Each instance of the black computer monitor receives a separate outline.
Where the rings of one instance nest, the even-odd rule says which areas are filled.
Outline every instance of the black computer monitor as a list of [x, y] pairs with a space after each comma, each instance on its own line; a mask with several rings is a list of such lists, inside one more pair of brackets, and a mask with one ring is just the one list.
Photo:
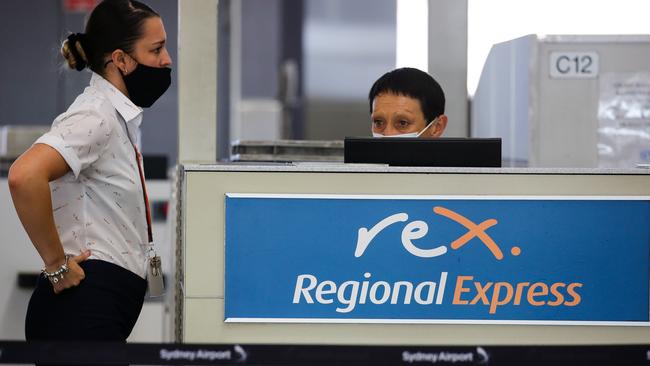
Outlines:
[[392, 138], [388, 137], [378, 138], [366, 138], [346, 137], [344, 141], [344, 163], [364, 163], [387, 164], [391, 166], [416, 166], [439, 167], [501, 167], [501, 138], [495, 138]]

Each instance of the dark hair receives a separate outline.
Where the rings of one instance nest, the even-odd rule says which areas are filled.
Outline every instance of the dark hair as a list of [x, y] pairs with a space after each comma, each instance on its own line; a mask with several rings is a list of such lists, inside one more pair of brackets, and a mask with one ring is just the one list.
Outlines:
[[80, 71], [87, 67], [98, 74], [103, 74], [105, 65], [105, 57], [117, 49], [121, 49], [128, 53], [132, 52], [136, 41], [143, 35], [143, 24], [146, 19], [159, 16], [156, 12], [146, 5], [136, 0], [104, 0], [92, 10], [86, 25], [85, 33], [76, 33], [69, 35], [62, 45], [61, 52], [66, 59], [70, 68]]
[[383, 74], [371, 87], [368, 97], [371, 114], [374, 98], [383, 93], [390, 93], [410, 97], [419, 100], [422, 111], [427, 121], [431, 121], [440, 115], [444, 114], [445, 106], [445, 98], [443, 90], [437, 81], [430, 74], [414, 68], [399, 68]]

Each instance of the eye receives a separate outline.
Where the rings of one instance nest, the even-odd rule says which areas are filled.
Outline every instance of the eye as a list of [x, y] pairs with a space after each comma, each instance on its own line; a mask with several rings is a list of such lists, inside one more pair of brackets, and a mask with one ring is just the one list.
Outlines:
[[376, 119], [372, 121], [373, 127], [379, 129], [383, 127], [384, 125], [384, 121], [382, 120]]
[[162, 48], [162, 47], [163, 46], [159, 47], [153, 50], [152, 52], [155, 54], [159, 54], [161, 52]]
[[396, 124], [397, 128], [401, 129], [405, 129], [409, 127], [411, 124], [411, 122], [407, 120], [399, 120]]

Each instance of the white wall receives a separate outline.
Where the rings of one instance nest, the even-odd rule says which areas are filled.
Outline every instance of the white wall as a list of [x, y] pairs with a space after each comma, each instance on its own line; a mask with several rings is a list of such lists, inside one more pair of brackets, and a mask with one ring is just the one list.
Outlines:
[[10, 195], [6, 178], [2, 178], [0, 182], [0, 232], [3, 238], [0, 240], [1, 250], [3, 254], [0, 258], [0, 339], [7, 340], [19, 340], [24, 339], [24, 322], [28, 300], [32, 291], [18, 288], [17, 279], [17, 273], [21, 271], [39, 272], [42, 265], [40, 258], [36, 252], [23, 229], [14, 209]]

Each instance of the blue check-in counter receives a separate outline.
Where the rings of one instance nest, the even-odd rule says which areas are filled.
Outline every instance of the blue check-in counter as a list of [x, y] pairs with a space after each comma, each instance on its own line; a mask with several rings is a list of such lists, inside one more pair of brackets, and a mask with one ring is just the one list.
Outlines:
[[174, 327], [177, 341], [199, 343], [408, 345], [650, 344], [650, 170], [406, 168], [368, 165], [306, 164], [298, 165], [185, 165], [179, 170]]

